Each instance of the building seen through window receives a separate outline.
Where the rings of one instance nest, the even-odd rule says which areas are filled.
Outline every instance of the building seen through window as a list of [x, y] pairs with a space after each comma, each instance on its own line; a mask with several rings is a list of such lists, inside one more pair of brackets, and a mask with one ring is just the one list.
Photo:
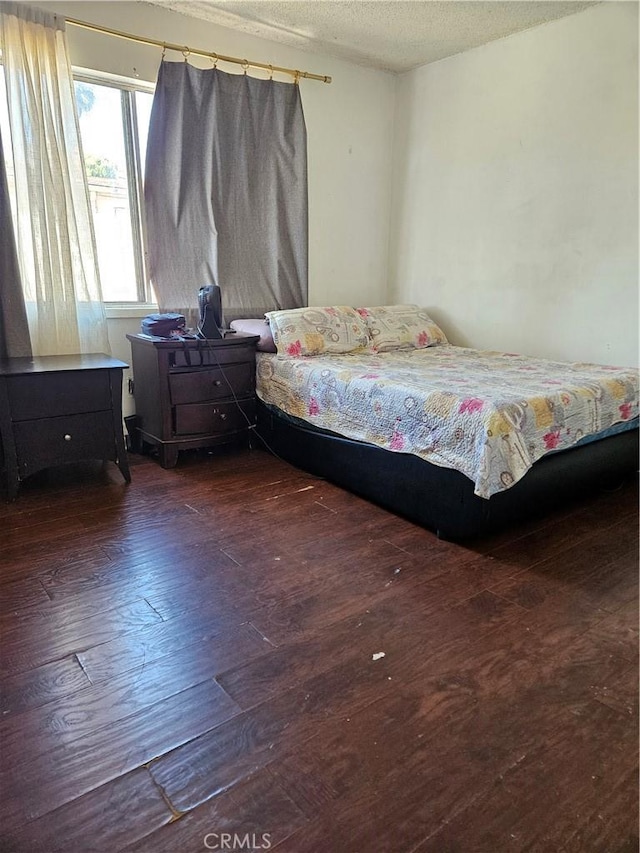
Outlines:
[[[146, 272], [144, 243], [143, 190], [144, 162], [153, 92], [77, 74], [74, 82], [85, 168], [88, 182], [104, 303], [129, 304], [156, 302]], [[12, 148], [3, 68], [0, 63], [0, 126], [12, 209], [16, 210]]]

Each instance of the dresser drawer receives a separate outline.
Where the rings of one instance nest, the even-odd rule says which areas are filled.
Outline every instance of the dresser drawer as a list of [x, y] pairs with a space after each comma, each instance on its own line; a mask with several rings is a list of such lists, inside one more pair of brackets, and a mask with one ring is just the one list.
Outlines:
[[81, 371], [13, 376], [8, 377], [6, 381], [12, 420], [19, 421], [88, 412], [94, 412], [112, 408], [109, 372], [105, 370], [85, 370]]
[[225, 366], [223, 370], [219, 368], [210, 368], [193, 371], [169, 373], [170, 398], [173, 405], [178, 405], [216, 400], [235, 396], [242, 397], [254, 394], [253, 364], [241, 363]]
[[239, 401], [239, 405], [234, 402], [180, 405], [175, 407], [175, 434], [180, 435], [207, 434], [216, 435], [247, 429], [248, 425], [255, 423], [255, 399]]
[[48, 418], [22, 422], [14, 427], [14, 436], [20, 476], [25, 477], [46, 467], [71, 462], [90, 459], [115, 459], [116, 445], [112, 411], [107, 411]]

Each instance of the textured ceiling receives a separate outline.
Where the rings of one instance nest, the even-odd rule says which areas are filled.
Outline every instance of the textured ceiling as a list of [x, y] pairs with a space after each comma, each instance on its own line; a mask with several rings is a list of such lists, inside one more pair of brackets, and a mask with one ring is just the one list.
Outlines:
[[359, 64], [389, 71], [400, 72], [455, 54], [519, 31], [578, 12], [595, 3], [536, 0], [252, 0], [147, 0], [153, 4], [270, 40], [342, 58]]

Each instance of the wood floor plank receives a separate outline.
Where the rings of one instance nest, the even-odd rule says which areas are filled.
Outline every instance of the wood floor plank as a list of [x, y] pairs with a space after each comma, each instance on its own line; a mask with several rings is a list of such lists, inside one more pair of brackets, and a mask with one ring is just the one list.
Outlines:
[[[439, 853], [443, 850], [471, 850], [486, 851], [524, 849], [540, 853], [551, 850], [582, 851], [586, 850], [617, 851], [637, 837], [637, 805], [620, 809], [620, 803], [637, 773], [636, 754], [625, 753], [620, 739], [612, 749], [606, 733], [615, 731], [624, 739], [624, 729], [613, 711], [591, 707], [584, 710], [582, 721], [600, 722], [600, 736], [575, 729], [571, 736], [571, 758], [566, 758], [567, 746], [557, 736], [530, 758], [526, 757], [494, 782], [490, 789], [416, 848], [417, 853]], [[576, 811], [581, 817], [576, 825]]]
[[639, 673], [638, 668], [635, 664], [625, 669], [621, 669], [619, 673], [601, 686], [595, 686], [593, 690], [594, 698], [599, 702], [616, 711], [633, 719], [638, 719]]
[[331, 813], [333, 807], [347, 800], [369, 797], [376, 788], [382, 788], [398, 763], [405, 759], [405, 753], [423, 749], [426, 743], [438, 742], [453, 718], [474, 712], [475, 699], [468, 691], [451, 691], [445, 688], [438, 699], [427, 704], [424, 693], [401, 688], [345, 716], [326, 720], [317, 735], [301, 744], [296, 750], [275, 757], [268, 767], [270, 773], [290, 796], [311, 818], [319, 812]]
[[210, 611], [212, 623], [224, 624], [231, 619], [236, 622], [245, 621], [249, 618], [249, 614], [259, 606], [259, 601], [253, 594], [250, 585], [244, 583], [235, 565], [230, 562], [218, 571], [214, 568], [203, 577], [192, 583], [185, 582], [178, 588], [170, 583], [159, 585], [146, 594], [146, 599], [166, 621], [186, 616], [202, 608], [205, 604]]
[[40, 707], [59, 698], [67, 696], [89, 686], [91, 682], [76, 656], [72, 655], [3, 679], [0, 685], [2, 700], [2, 721], [17, 713]]
[[[9, 767], [33, 759], [61, 744], [68, 744], [105, 727], [117, 732], [117, 723], [172, 696], [210, 679], [234, 664], [243, 664], [264, 654], [265, 642], [249, 625], [242, 625], [211, 639], [205, 640], [195, 652], [186, 649], [148, 661], [143, 660], [131, 674], [127, 671], [104, 682], [87, 686], [73, 694], [0, 721], [0, 736], [3, 746], [3, 760]], [[28, 741], [24, 742], [24, 731], [31, 732]], [[87, 674], [91, 677], [92, 670], [88, 669]]]
[[144, 590], [139, 586], [122, 584], [115, 586], [108, 586], [101, 590], [92, 590], [89, 594], [81, 592], [58, 596], [30, 605], [23, 606], [11, 612], [0, 615], [0, 625], [9, 625], [27, 635], [49, 630], [55, 630], [57, 624], [71, 625], [79, 623], [86, 619], [95, 618], [106, 611], [131, 608], [144, 600]]
[[[437, 719], [444, 724], [463, 703], [476, 714], [477, 700], [464, 686], [464, 682], [433, 679], [425, 700], [421, 689], [409, 699], [406, 693], [397, 698], [402, 679], [385, 660], [365, 662], [361, 659], [346, 662], [325, 672], [316, 673], [298, 689], [279, 694], [187, 745], [151, 764], [151, 772], [174, 806], [181, 810], [192, 808], [232, 786], [252, 772], [293, 751], [297, 753], [313, 738], [319, 738], [322, 727], [340, 716], [342, 726], [353, 719], [355, 731], [362, 731], [372, 744], [375, 739], [368, 725], [358, 725], [357, 708], [375, 704], [389, 697], [396, 703], [397, 736], [412, 745], [412, 738], [407, 735], [406, 726], [398, 717], [415, 708], [429, 713], [429, 722], [420, 714], [420, 729], [415, 736], [426, 730], [434, 732]], [[322, 753], [331, 754], [333, 748], [323, 740]], [[395, 765], [399, 754], [395, 748], [388, 753]], [[507, 680], [513, 677], [513, 666], [510, 662]]]
[[265, 641], [250, 624], [240, 624], [234, 613], [219, 614], [218, 610], [201, 601], [199, 609], [189, 611], [185, 615], [154, 624], [138, 632], [135, 644], [125, 635], [78, 653], [78, 659], [93, 684], [109, 681], [128, 672], [145, 667], [162, 659], [179, 654], [185, 659], [206, 657], [215, 675], [266, 652]]
[[104, 727], [68, 744], [61, 745], [39, 756], [37, 761], [25, 761], [11, 768], [6, 797], [0, 805], [0, 820], [6, 826], [15, 826], [46, 814], [119, 777], [124, 775], [212, 729], [224, 721], [235, 716], [239, 709], [214, 681], [207, 681], [153, 705], [108, 727]]
[[318, 726], [326, 719], [374, 701], [392, 690], [383, 668], [367, 667], [351, 664], [336, 667], [329, 673], [314, 677], [248, 710], [150, 764], [150, 772], [176, 810], [187, 811], [232, 787], [267, 765], [278, 756], [295, 749], [317, 734]]
[[[375, 653], [384, 652], [387, 663], [394, 664], [408, 655], [433, 654], [440, 646], [456, 640], [466, 642], [471, 630], [489, 630], [519, 618], [522, 609], [506, 601], [491, 597], [472, 598], [455, 608], [438, 610], [426, 584], [418, 588], [422, 594], [412, 594], [410, 600], [395, 594], [391, 587], [386, 591], [387, 597], [368, 608], [365, 603], [355, 615], [318, 630], [310, 638], [292, 642], [273, 651], [256, 665], [251, 663], [222, 675], [218, 680], [242, 707], [248, 707], [281, 690], [292, 681], [324, 672], [343, 661], [356, 660], [366, 665]], [[253, 624], [269, 639], [269, 623], [254, 618]]]
[[84, 853], [90, 851], [115, 851], [142, 837], [146, 830], [163, 826], [171, 820], [172, 814], [146, 770], [141, 768], [119, 778], [34, 821], [25, 824], [9, 832], [4, 850], [27, 851], [46, 851], [50, 853]]
[[236, 837], [236, 849], [243, 843], [246, 849], [270, 849], [292, 834], [307, 823], [307, 817], [267, 772], [261, 772], [187, 813], [179, 819], [153, 832], [149, 836], [124, 849], [129, 853], [198, 853], [205, 849], [205, 837], [210, 848], [224, 844], [232, 846]]
[[162, 621], [161, 616], [142, 598], [126, 606], [119, 607], [88, 618], [76, 623], [67, 624], [64, 618], [47, 620], [44, 624], [40, 623], [31, 631], [26, 631], [21, 635], [6, 631], [4, 636], [0, 668], [3, 677], [27, 670], [75, 653], [91, 645], [95, 645], [125, 634], [134, 634], [138, 630], [154, 623]]
[[14, 503], [0, 506], [6, 545], [0, 554], [0, 669], [2, 760], [0, 764], [0, 847], [14, 853], [202, 850], [205, 833], [270, 833], [270, 847], [284, 853], [377, 851], [627, 853], [637, 849], [638, 483], [631, 479], [618, 490], [592, 494], [483, 540], [454, 544], [263, 452], [185, 452], [174, 469], [162, 469], [153, 457], [131, 456], [132, 482], [126, 487], [114, 465], [73, 466], [30, 479]]
[[[607, 718], [606, 728], [618, 734], [620, 754], [612, 755], [605, 736], [592, 739], [583, 732], [583, 720], [602, 721], [605, 717], [590, 704], [590, 717], [582, 704], [549, 713], [541, 706], [529, 721], [504, 705], [485, 719], [465, 714], [462, 726], [454, 716], [450, 725], [458, 747], [439, 730], [430, 733], [426, 725], [424, 738], [386, 763], [389, 772], [381, 773], [378, 762], [385, 764], [385, 754], [394, 748], [379, 736], [372, 751], [371, 770], [358, 785], [351, 785], [323, 808], [316, 810], [316, 819], [281, 843], [281, 853], [303, 850], [315, 853], [326, 850], [327, 837], [334, 849], [387, 851], [424, 849], [420, 846], [454, 823], [455, 830], [424, 850], [495, 851], [512, 849], [545, 851], [563, 848], [563, 829], [575, 823], [575, 809], [563, 807], [585, 797], [592, 811], [597, 799], [597, 786], [591, 776], [602, 778], [606, 790], [608, 780], [618, 779], [620, 788], [614, 799], [616, 824], [609, 836], [622, 829], [621, 839], [633, 828], [634, 815], [621, 814], [618, 798], [632, 785], [629, 770], [636, 757], [627, 753], [621, 767], [616, 759], [634, 740], [622, 718]], [[486, 840], [481, 831], [485, 824], [481, 808], [475, 809], [476, 803], [490, 797], [493, 786], [510, 775], [523, 780], [523, 787], [532, 793], [539, 785], [546, 789], [542, 804], [531, 809], [537, 814], [546, 809], [544, 820], [530, 822], [527, 799], [512, 795], [508, 808], [504, 798], [492, 810], [486, 825], [490, 832]], [[567, 743], [576, 754], [576, 764], [561, 759]], [[335, 771], [331, 748], [326, 750], [324, 765]], [[478, 817], [472, 832], [467, 833], [467, 814]], [[540, 769], [534, 782], [526, 771], [531, 765]], [[466, 778], [465, 786], [451, 785], [451, 778]], [[547, 762], [554, 767], [554, 776], [544, 775]], [[518, 822], [528, 830], [528, 834], [517, 836]], [[575, 849], [609, 850], [606, 845]], [[577, 783], [565, 798], [563, 794], [575, 779]], [[547, 831], [551, 826], [560, 829], [548, 838]], [[482, 737], [485, 747], [479, 750], [477, 736]], [[490, 825], [494, 814], [500, 830]], [[362, 758], [363, 748], [353, 750]], [[388, 793], [400, 790], [398, 798]], [[366, 813], [366, 822], [357, 818]], [[596, 815], [585, 815], [588, 822]], [[526, 768], [519, 777], [519, 768]]]
[[[184, 557], [186, 547], [194, 551], [195, 555], [209, 556], [212, 561], [226, 561], [214, 542], [214, 531], [203, 530], [190, 513], [172, 527], [161, 524], [151, 526], [147, 523], [141, 531], [134, 530], [128, 537], [121, 530], [117, 533], [119, 537], [119, 547], [125, 550], [121, 559], [113, 558], [95, 570], [89, 562], [89, 570], [83, 575], [81, 563], [75, 562], [47, 568], [42, 573], [42, 582], [51, 598], [63, 593], [70, 584], [74, 588], [70, 591], [78, 591], [78, 586], [84, 583], [85, 589], [101, 585], [106, 581], [115, 584], [129, 576], [132, 581], [132, 566], [145, 575], [140, 580], [146, 582], [146, 574], [175, 572], [176, 567], [185, 562]], [[106, 541], [101, 549], [106, 551], [109, 545]], [[189, 541], [197, 538], [197, 546]], [[119, 528], [115, 524], [113, 536]]]
[[38, 603], [44, 604], [48, 602], [48, 596], [42, 584], [38, 578], [34, 577], [25, 577], [18, 580], [10, 581], [6, 583], [0, 583], [0, 597], [2, 601], [2, 609], [3, 613], [10, 614], [24, 606], [32, 606]]
[[[418, 556], [410, 554], [387, 541], [376, 538], [365, 538], [353, 531], [295, 549], [280, 548], [273, 556], [266, 545], [260, 557], [254, 557], [255, 551], [262, 548], [261, 542], [246, 547], [241, 551], [230, 549], [228, 553], [241, 563], [239, 571], [244, 583], [253, 586], [256, 597], [264, 606], [263, 615], [277, 619], [278, 610], [314, 597], [319, 608], [334, 614], [333, 602], [345, 601], [349, 596], [353, 604], [364, 601], [366, 596], [377, 598], [381, 590], [400, 587], [399, 594], [407, 594], [409, 586], [438, 580], [438, 594], [443, 589], [450, 591], [455, 583], [457, 594], [450, 599], [458, 602], [486, 589], [492, 584], [508, 575], [501, 571], [497, 574], [495, 562], [471, 553], [468, 564], [462, 557], [460, 552], [426, 549]], [[313, 602], [309, 601], [306, 607], [313, 607]]]
[[95, 551], [95, 547], [80, 518], [75, 516], [61, 524], [59, 520], [40, 524], [30, 529], [28, 539], [22, 531], [12, 532], [10, 527], [5, 535], [2, 552], [0, 556], [0, 573], [5, 581], [17, 580], [32, 573], [40, 567], [50, 565], [52, 561], [52, 551], [56, 551], [56, 561], [76, 561], [82, 552], [91, 557]]
[[479, 553], [490, 554], [509, 546], [517, 540], [546, 529], [550, 537], [554, 538], [561, 534], [562, 527], [572, 527], [576, 518], [581, 525], [584, 514], [596, 515], [596, 526], [607, 526], [602, 524], [605, 518], [619, 520], [621, 514], [633, 515], [633, 505], [637, 495], [637, 483], [634, 475], [625, 478], [617, 488], [609, 489], [602, 488], [579, 495], [565, 505], [558, 506], [552, 513], [540, 513], [498, 532], [476, 540], [472, 544]]
[[[256, 599], [263, 605], [252, 611], [250, 618], [271, 641], [277, 645], [304, 637], [324, 628], [330, 622], [339, 622], [395, 595], [405, 595], [411, 582], [421, 583], [439, 571], [444, 574], [446, 567], [432, 568], [431, 573], [422, 571], [423, 567], [410, 558], [405, 560], [395, 552], [385, 569], [385, 562], [365, 572], [346, 572], [337, 578], [328, 575], [325, 569], [317, 573], [306, 565], [284, 559], [279, 562], [271, 577], [265, 579], [256, 593]], [[304, 581], [287, 580], [296, 572]], [[285, 563], [285, 573], [280, 572], [281, 563]]]
[[38, 559], [32, 554], [28, 560], [21, 559], [18, 548], [13, 555], [5, 554], [7, 563], [3, 566], [0, 562], [0, 578], [7, 582], [28, 577], [35, 577], [41, 584], [40, 577], [53, 570], [59, 570], [63, 566], [81, 566], [86, 572], [89, 567], [102, 568], [110, 565], [112, 561], [102, 548], [96, 548], [90, 543], [85, 543], [82, 547], [76, 542], [76, 548], [69, 547], [67, 542], [62, 542], [49, 549], [45, 548]]
[[144, 560], [137, 561], [129, 555], [119, 558], [108, 566], [97, 568], [89, 566], [84, 570], [77, 566], [65, 567], [41, 578], [52, 599], [50, 605], [40, 608], [24, 609], [16, 615], [22, 619], [45, 617], [61, 612], [78, 621], [110, 607], [126, 605], [135, 599], [145, 599], [164, 620], [199, 609], [204, 604], [210, 607], [212, 620], [226, 623], [235, 613], [237, 617], [242, 612], [251, 612], [258, 604], [248, 584], [241, 578], [237, 565], [207, 540], [203, 540], [198, 547], [193, 549], [187, 562], [182, 559], [178, 549], [175, 555], [165, 552], [158, 558], [146, 556]]
[[569, 600], [577, 606], [581, 603], [586, 611], [614, 612], [623, 606], [634, 602], [637, 598], [637, 559], [633, 548], [626, 549], [620, 557], [616, 558], [617, 550], [615, 546], [599, 557], [587, 548], [584, 553], [568, 556], [560, 562], [556, 559], [542, 562], [534, 569], [523, 572], [512, 578], [508, 578], [490, 587], [493, 593], [510, 600], [529, 610], [552, 608], [561, 600]]
[[134, 510], [141, 504], [140, 494], [133, 496], [131, 492], [120, 485], [109, 487], [102, 482], [92, 487], [78, 483], [75, 488], [69, 482], [61, 488], [49, 485], [43, 488], [37, 493], [31, 493], [28, 500], [20, 500], [10, 505], [5, 503], [0, 509], [0, 519], [5, 518], [14, 530], [29, 530], [43, 523], [48, 524], [55, 520], [58, 524], [65, 524], [71, 518], [101, 511], [107, 512], [112, 507], [116, 506], [127, 512]]
[[638, 664], [639, 650], [639, 629], [640, 621], [638, 615], [638, 597], [612, 613], [608, 613], [594, 625], [589, 628], [587, 633], [602, 649], [610, 649], [612, 654], [622, 657], [632, 663]]
[[[620, 509], [616, 506], [615, 516], [610, 516], [603, 520], [602, 505], [594, 504], [572, 515], [567, 522], [561, 521], [541, 526], [529, 534], [489, 552], [496, 559], [507, 558], [513, 565], [514, 574], [519, 570], [527, 569], [544, 560], [548, 560], [573, 548], [585, 546], [592, 537], [620, 523]], [[627, 510], [624, 514], [626, 519], [625, 526], [630, 529], [634, 528], [633, 513]], [[628, 497], [623, 506], [630, 503]]]

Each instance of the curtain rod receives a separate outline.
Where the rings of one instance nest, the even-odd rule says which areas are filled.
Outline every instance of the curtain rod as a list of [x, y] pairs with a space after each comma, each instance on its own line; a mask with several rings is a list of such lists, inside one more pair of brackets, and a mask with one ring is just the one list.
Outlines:
[[245, 70], [250, 67], [264, 69], [272, 75], [275, 71], [293, 76], [296, 83], [302, 78], [321, 81], [327, 83], [331, 83], [331, 76], [319, 75], [313, 73], [227, 56], [185, 46], [144, 37], [112, 29], [72, 18], [64, 18], [67, 24], [139, 43], [160, 47], [164, 50], [180, 51], [184, 56], [186, 61], [189, 55], [203, 56], [213, 60], [215, 64], [218, 60], [231, 63], [240, 64]]

